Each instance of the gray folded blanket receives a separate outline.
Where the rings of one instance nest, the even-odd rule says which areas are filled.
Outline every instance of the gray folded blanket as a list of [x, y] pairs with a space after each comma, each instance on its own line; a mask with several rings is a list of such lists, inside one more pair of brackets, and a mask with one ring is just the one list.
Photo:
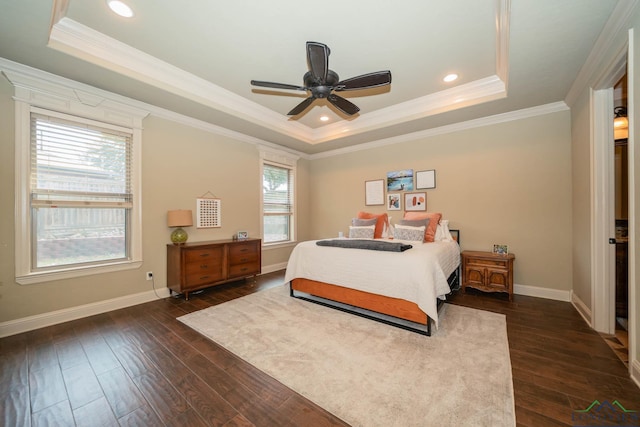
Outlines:
[[345, 248], [349, 248], [395, 252], [403, 252], [414, 247], [411, 245], [398, 242], [392, 242], [376, 240], [354, 239], [334, 239], [332, 240], [320, 240], [315, 243], [319, 246], [325, 246]]

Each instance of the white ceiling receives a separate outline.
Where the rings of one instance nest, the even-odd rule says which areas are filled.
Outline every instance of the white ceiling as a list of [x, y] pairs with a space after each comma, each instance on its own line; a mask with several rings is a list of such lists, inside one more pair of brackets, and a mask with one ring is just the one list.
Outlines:
[[[423, 0], [390, 2], [377, 0], [326, 0], [321, 3], [297, 0], [176, 1], [126, 0], [136, 15], [129, 20], [111, 13], [105, 0], [0, 0], [0, 57], [142, 101], [237, 132], [309, 154], [313, 154], [502, 113], [564, 101], [597, 38], [617, 5], [619, 0]], [[303, 92], [267, 90], [250, 86], [250, 79], [300, 85], [307, 69], [305, 41], [325, 42], [331, 49], [328, 66], [343, 79], [374, 71], [391, 70], [393, 83], [384, 89], [340, 93], [361, 108], [359, 115], [345, 118], [319, 99], [304, 114], [292, 119], [285, 114], [308, 95]], [[452, 84], [443, 83], [442, 78], [453, 71], [461, 76]], [[327, 124], [319, 121], [322, 114], [329, 116]]]

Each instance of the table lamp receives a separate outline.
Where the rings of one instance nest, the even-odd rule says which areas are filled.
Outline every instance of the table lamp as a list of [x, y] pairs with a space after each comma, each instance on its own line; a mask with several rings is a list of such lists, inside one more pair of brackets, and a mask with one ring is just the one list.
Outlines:
[[168, 227], [177, 227], [171, 234], [171, 240], [175, 245], [179, 245], [183, 244], [187, 241], [188, 237], [188, 233], [181, 228], [193, 225], [192, 216], [192, 210], [173, 210], [168, 212], [167, 217], [167, 223]]

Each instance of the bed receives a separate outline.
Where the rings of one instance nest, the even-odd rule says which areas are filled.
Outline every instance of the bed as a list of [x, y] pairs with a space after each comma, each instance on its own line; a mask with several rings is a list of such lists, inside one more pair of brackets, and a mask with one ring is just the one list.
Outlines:
[[291, 296], [322, 304], [388, 323], [426, 335], [430, 335], [432, 322], [437, 329], [438, 321], [438, 308], [452, 289], [459, 287], [460, 273], [460, 262], [459, 231], [451, 230], [455, 241], [439, 241], [427, 243], [405, 242], [412, 243], [412, 248], [403, 252], [391, 252], [318, 246], [315, 240], [300, 243], [293, 250], [289, 260], [284, 281], [289, 282]]

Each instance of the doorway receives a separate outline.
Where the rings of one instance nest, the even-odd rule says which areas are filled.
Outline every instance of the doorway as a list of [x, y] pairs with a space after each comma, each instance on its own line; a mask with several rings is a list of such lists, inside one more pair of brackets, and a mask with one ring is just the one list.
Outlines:
[[615, 244], [615, 327], [612, 335], [606, 337], [607, 342], [622, 361], [628, 366], [629, 359], [628, 330], [629, 283], [628, 278], [628, 229], [629, 211], [628, 207], [629, 195], [628, 190], [629, 186], [628, 177], [628, 132], [627, 75], [625, 74], [614, 86], [614, 166], [614, 180]]

